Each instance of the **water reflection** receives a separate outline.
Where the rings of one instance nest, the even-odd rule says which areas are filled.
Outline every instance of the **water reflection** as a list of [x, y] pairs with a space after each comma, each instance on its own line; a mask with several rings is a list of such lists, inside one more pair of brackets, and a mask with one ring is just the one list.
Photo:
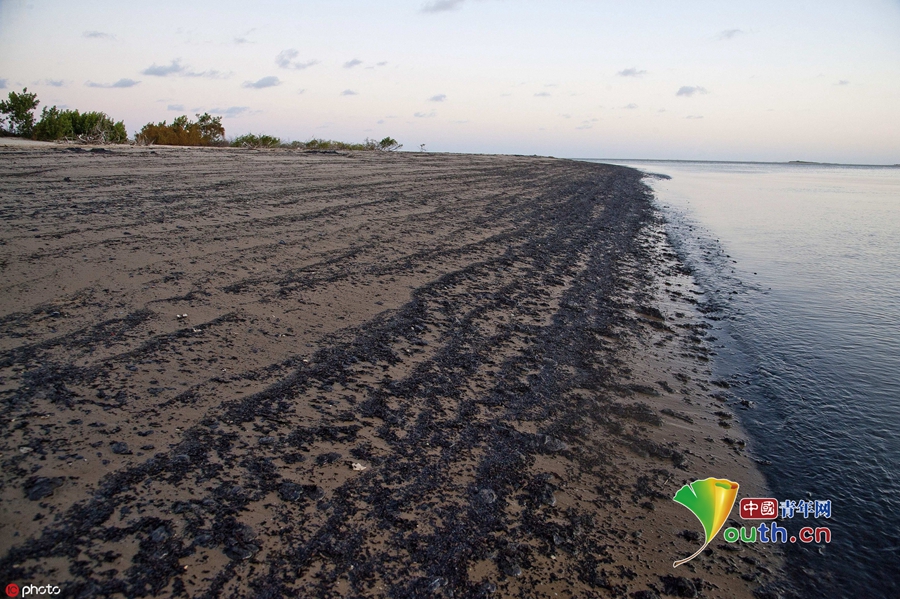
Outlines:
[[811, 546], [788, 546], [792, 574], [802, 579], [810, 596], [855, 596], [864, 589], [867, 596], [900, 597], [900, 546], [896, 532], [900, 509], [900, 326], [900, 168], [799, 166], [762, 164], [631, 162], [630, 166], [671, 176], [672, 180], [648, 180], [669, 218], [674, 239], [706, 291], [708, 306], [717, 307], [718, 369], [739, 383], [732, 391], [755, 402], [756, 409], [740, 413], [759, 457], [773, 463], [764, 470], [778, 498], [799, 499], [809, 496], [833, 499], [832, 544], [817, 551]]

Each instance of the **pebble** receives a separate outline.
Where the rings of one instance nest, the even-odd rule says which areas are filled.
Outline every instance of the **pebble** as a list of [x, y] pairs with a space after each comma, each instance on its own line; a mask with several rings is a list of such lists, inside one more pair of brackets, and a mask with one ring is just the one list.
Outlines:
[[168, 539], [170, 535], [168, 531], [165, 526], [160, 526], [154, 530], [151, 534], [151, 540], [155, 543], [160, 543]]
[[257, 539], [257, 532], [250, 526], [246, 524], [240, 524], [234, 528], [234, 538], [239, 542], [245, 543]]
[[228, 557], [234, 560], [241, 561], [249, 559], [259, 551], [260, 547], [256, 544], [250, 543], [251, 544], [235, 545], [227, 547], [224, 552]]
[[63, 485], [64, 481], [63, 477], [46, 478], [48, 477], [39, 477], [28, 482], [25, 489], [26, 495], [29, 500], [36, 501], [51, 496], [57, 488]]
[[485, 488], [478, 491], [478, 498], [482, 501], [487, 504], [491, 504], [495, 502], [497, 498], [496, 493], [491, 489]]
[[113, 442], [111, 445], [111, 449], [112, 453], [122, 455], [129, 455], [132, 453], [129, 448], [127, 444], [123, 442]]
[[502, 570], [505, 575], [514, 577], [518, 577], [522, 575], [522, 570], [520, 566], [517, 562], [513, 561], [509, 561], [503, 566]]
[[548, 451], [552, 452], [556, 452], [563, 451], [568, 449], [568, 445], [563, 441], [554, 437], [550, 436], [544, 436], [544, 446]]
[[299, 500], [305, 495], [303, 487], [297, 483], [289, 482], [283, 482], [279, 487], [278, 492], [280, 497], [285, 501], [294, 502]]

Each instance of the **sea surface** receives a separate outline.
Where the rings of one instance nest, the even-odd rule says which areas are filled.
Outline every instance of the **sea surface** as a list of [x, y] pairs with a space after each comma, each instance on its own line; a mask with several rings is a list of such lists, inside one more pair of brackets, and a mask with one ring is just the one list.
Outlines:
[[900, 597], [900, 168], [785, 164], [599, 160], [671, 176], [670, 180], [647, 179], [668, 222], [671, 240], [701, 286], [700, 307], [710, 321], [715, 373], [732, 384], [726, 392], [750, 438], [750, 451], [759, 462], [775, 497], [779, 500], [832, 500], [832, 518], [804, 519], [801, 514], [783, 522], [791, 535], [805, 525], [830, 527], [832, 543], [787, 544], [788, 574], [800, 586], [803, 597]]

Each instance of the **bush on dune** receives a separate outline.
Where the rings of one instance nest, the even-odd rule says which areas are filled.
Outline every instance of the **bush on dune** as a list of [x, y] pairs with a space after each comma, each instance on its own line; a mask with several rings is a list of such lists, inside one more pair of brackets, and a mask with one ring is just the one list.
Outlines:
[[403, 147], [403, 145], [399, 143], [394, 139], [390, 137], [386, 137], [379, 142], [378, 143], [376, 149], [382, 151], [397, 151]]
[[386, 137], [379, 142], [368, 138], [361, 143], [350, 143], [332, 140], [318, 139], [314, 138], [305, 142], [296, 141], [283, 143], [280, 138], [268, 135], [259, 135], [247, 133], [234, 139], [229, 143], [233, 147], [260, 148], [276, 148], [321, 151], [396, 151], [404, 146], [391, 137]]
[[135, 137], [137, 143], [146, 144], [174, 145], [183, 146], [198, 146], [221, 145], [224, 141], [225, 130], [221, 123], [222, 117], [213, 117], [207, 113], [197, 115], [197, 122], [189, 120], [187, 116], [181, 116], [173, 120], [173, 124], [169, 125], [164, 121], [157, 124], [147, 123]]
[[0, 102], [0, 121], [4, 133], [25, 137], [31, 137], [35, 123], [33, 112], [40, 102], [35, 93], [28, 93], [24, 87], [21, 94], [11, 91], [8, 95], [8, 99]]
[[280, 138], [267, 135], [257, 135], [249, 133], [238, 137], [233, 140], [230, 145], [233, 147], [249, 147], [253, 148], [268, 147], [281, 147], [282, 145]]
[[[43, 109], [40, 120], [35, 124], [34, 111], [40, 103], [35, 93], [29, 93], [25, 87], [21, 93], [10, 92], [7, 100], [0, 101], [0, 133], [49, 141], [64, 140], [92, 143], [124, 143], [129, 141], [123, 121], [115, 121], [103, 112], [81, 112], [77, 110], [61, 109], [56, 106]], [[228, 145], [235, 147], [264, 148], [281, 148], [320, 151], [397, 151], [404, 146], [389, 136], [379, 141], [367, 138], [361, 144], [313, 138], [305, 142], [282, 143], [280, 138], [268, 135], [244, 134], [226, 143], [222, 116], [214, 117], [205, 112], [193, 122], [184, 114], [171, 122], [147, 123], [135, 137], [135, 142], [140, 145], [215, 146]]]
[[47, 141], [66, 140], [94, 143], [125, 143], [128, 139], [123, 121], [116, 122], [103, 112], [89, 112], [81, 113], [77, 110], [60, 109], [55, 106], [43, 109], [40, 120], [35, 124], [34, 111], [40, 103], [35, 93], [29, 93], [25, 87], [21, 93], [10, 92], [7, 101], [0, 101], [0, 112], [3, 116], [2, 121], [8, 122], [8, 128], [4, 128], [5, 133]]
[[109, 116], [102, 112], [89, 112], [81, 113], [77, 110], [61, 110], [54, 106], [43, 109], [40, 121], [34, 126], [34, 138], [39, 140], [52, 141], [65, 139], [96, 143], [127, 143], [128, 137], [123, 121], [114, 122]]
[[293, 142], [289, 147], [311, 150], [344, 150], [367, 151], [396, 151], [404, 146], [391, 137], [386, 137], [379, 142], [368, 138], [362, 143], [349, 143], [337, 141], [320, 139], [315, 139], [305, 142]]
[[315, 150], [354, 150], [358, 151], [375, 149], [368, 142], [360, 143], [349, 143], [331, 140], [319, 139], [314, 138], [306, 142], [295, 142], [293, 146], [300, 149]]

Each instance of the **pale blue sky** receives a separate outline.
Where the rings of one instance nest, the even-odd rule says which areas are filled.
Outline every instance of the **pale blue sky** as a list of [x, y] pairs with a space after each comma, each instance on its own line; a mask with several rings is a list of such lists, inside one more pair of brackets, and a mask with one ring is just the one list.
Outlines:
[[577, 157], [660, 158], [731, 160], [812, 160], [861, 163], [900, 163], [900, 1], [728, 2], [473, 0], [323, 1], [166, 2], [0, 0], [0, 95], [27, 86], [46, 104], [105, 111], [134, 131], [146, 123], [206, 111], [222, 114], [228, 136], [259, 131], [297, 140], [322, 137], [352, 141], [391, 135], [413, 150], [423, 143], [432, 151], [522, 153]]

